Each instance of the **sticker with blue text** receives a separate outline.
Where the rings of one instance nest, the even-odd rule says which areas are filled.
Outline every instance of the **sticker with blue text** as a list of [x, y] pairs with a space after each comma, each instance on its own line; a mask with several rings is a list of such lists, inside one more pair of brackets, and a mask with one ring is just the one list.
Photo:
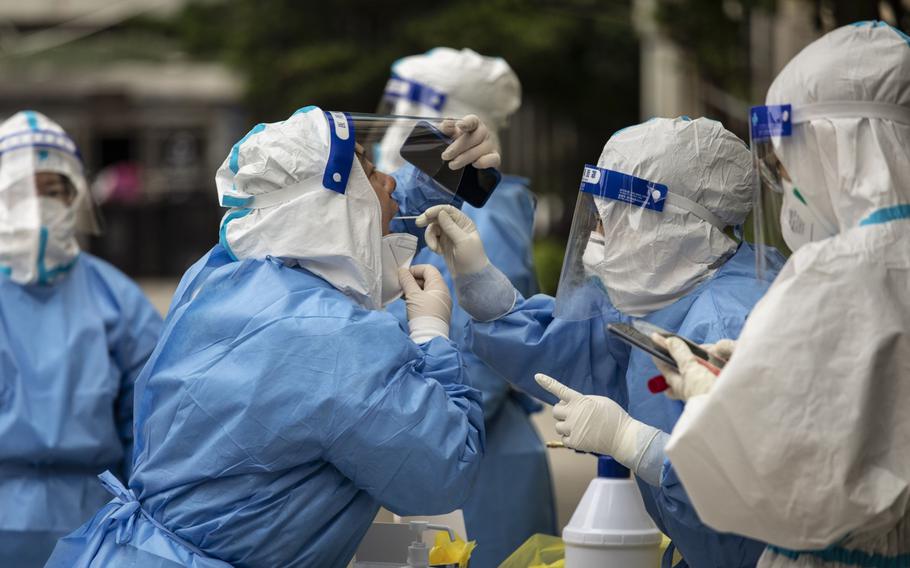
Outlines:
[[751, 108], [750, 115], [751, 138], [754, 140], [761, 140], [774, 137], [790, 136], [792, 131], [792, 107], [788, 104], [783, 105], [756, 106]]
[[606, 198], [657, 211], [662, 213], [668, 192], [667, 186], [627, 174], [590, 165], [586, 165], [583, 173], [580, 191], [599, 197]]

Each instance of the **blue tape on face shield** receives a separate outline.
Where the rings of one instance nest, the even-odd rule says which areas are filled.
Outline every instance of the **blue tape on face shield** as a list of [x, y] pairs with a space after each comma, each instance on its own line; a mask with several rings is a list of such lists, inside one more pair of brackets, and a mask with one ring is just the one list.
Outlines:
[[792, 107], [789, 103], [784, 105], [778, 105], [758, 106], [752, 107], [750, 114], [750, 120], [751, 136], [752, 140], [763, 140], [772, 137], [790, 136], [792, 132]]
[[444, 106], [447, 98], [446, 94], [433, 88], [419, 82], [403, 78], [393, 74], [387, 83], [383, 96], [386, 101], [393, 102], [401, 99], [422, 105], [435, 112], [440, 112]]
[[610, 199], [653, 210], [662, 213], [668, 192], [667, 186], [653, 182], [627, 174], [590, 165], [586, 165], [582, 177], [580, 191], [599, 197]]

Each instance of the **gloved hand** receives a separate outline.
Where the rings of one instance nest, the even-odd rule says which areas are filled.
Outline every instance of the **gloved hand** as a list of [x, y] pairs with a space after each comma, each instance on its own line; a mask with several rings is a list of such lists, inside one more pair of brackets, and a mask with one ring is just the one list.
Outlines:
[[474, 223], [470, 218], [458, 209], [450, 205], [438, 205], [430, 208], [415, 220], [418, 227], [427, 227], [425, 237], [428, 247], [434, 252], [442, 256], [454, 278], [460, 276], [478, 273], [490, 263], [484, 249], [480, 236]]
[[729, 361], [736, 347], [736, 341], [731, 339], [723, 339], [714, 344], [705, 344], [701, 346], [709, 353], [711, 363], [721, 367]]
[[475, 115], [471, 114], [466, 116], [459, 120], [444, 120], [440, 129], [454, 140], [441, 155], [443, 160], [450, 160], [449, 169], [457, 170], [469, 164], [479, 169], [500, 167], [501, 158], [487, 126]]
[[405, 299], [411, 339], [416, 343], [422, 343], [439, 336], [448, 338], [452, 309], [452, 300], [447, 286], [440, 272], [433, 265], [415, 265], [407, 269], [403, 268], [399, 270], [399, 279]]
[[613, 456], [618, 461], [633, 471], [637, 472], [642, 459], [652, 441], [660, 434], [659, 430], [634, 419], [620, 406], [610, 398], [591, 395], [583, 395], [544, 374], [536, 374], [535, 379], [540, 386], [560, 399], [559, 403], [553, 407], [553, 416], [557, 421], [556, 430], [563, 438], [564, 445], [578, 450]]
[[[671, 387], [664, 393], [671, 398], [685, 401], [697, 395], [707, 394], [713, 387], [719, 373], [719, 369], [710, 363], [702, 360], [694, 355], [684, 341], [675, 337], [666, 337], [655, 333], [650, 337], [655, 343], [665, 348], [675, 360], [679, 370], [673, 369], [661, 361], [652, 357], [655, 364]], [[735, 343], [729, 340], [723, 340], [715, 345], [706, 345], [702, 346], [712, 355], [721, 357], [726, 361], [732, 352]]]

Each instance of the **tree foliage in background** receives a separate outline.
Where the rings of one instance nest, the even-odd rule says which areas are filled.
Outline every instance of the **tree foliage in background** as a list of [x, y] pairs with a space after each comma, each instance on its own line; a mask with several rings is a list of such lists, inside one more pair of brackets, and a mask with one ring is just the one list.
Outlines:
[[630, 23], [630, 1], [562, 0], [486, 0], [482, 2], [462, 0], [428, 2], [424, 0], [334, 0], [326, 2], [290, 0], [234, 0], [230, 2], [199, 2], [190, 4], [177, 21], [177, 28], [191, 54], [224, 60], [243, 72], [249, 80], [248, 102], [257, 119], [275, 120], [306, 104], [365, 111], [375, 109], [394, 60], [439, 46], [469, 47], [485, 55], [503, 56], [521, 77], [525, 95], [577, 117], [587, 117], [593, 130], [607, 123], [617, 128], [637, 120], [638, 98], [638, 45]]
[[[193, 57], [226, 62], [240, 72], [248, 81], [247, 104], [253, 121], [278, 121], [304, 105], [368, 112], [376, 110], [393, 62], [401, 57], [421, 53], [438, 46], [468, 47], [482, 54], [506, 58], [522, 81], [524, 103], [533, 102], [534, 111], [570, 123], [576, 136], [575, 150], [552, 166], [562, 181], [551, 185], [531, 180], [536, 192], [561, 192], [569, 205], [574, 202], [580, 165], [597, 157], [610, 133], [639, 121], [639, 50], [631, 18], [631, 0], [335, 0], [325, 1], [303, 0], [210, 0], [191, 3], [173, 21], [163, 24], [165, 32], [180, 40]], [[541, 280], [549, 292], [554, 292], [562, 259], [562, 245], [558, 238], [544, 242], [538, 253]], [[533, 139], [523, 142], [534, 156], [539, 154]], [[531, 131], [541, 131], [535, 122]]]
[[689, 51], [697, 63], [699, 72], [705, 81], [745, 100], [749, 100], [750, 72], [749, 43], [750, 39], [748, 13], [755, 9], [773, 9], [774, 0], [736, 0], [723, 2], [716, 0], [658, 0], [657, 18], [662, 30], [666, 33], [679, 45]]
[[[751, 74], [750, 61], [750, 13], [757, 10], [773, 15], [777, 4], [775, 0], [659, 0], [657, 18], [663, 30], [681, 46], [690, 51], [698, 65], [699, 73], [706, 82], [746, 101], [750, 99]], [[856, 21], [879, 19], [887, 19], [906, 30], [910, 24], [910, 14], [904, 7], [903, 0], [801, 0], [811, 6], [814, 16], [814, 25], [820, 34]]]

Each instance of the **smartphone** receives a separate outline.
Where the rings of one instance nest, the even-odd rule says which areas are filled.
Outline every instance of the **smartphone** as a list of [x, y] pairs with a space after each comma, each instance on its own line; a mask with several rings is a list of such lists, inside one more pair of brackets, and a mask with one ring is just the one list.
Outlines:
[[448, 162], [442, 159], [441, 155], [452, 142], [450, 138], [427, 121], [421, 121], [416, 124], [400, 149], [400, 154], [402, 158], [432, 178], [449, 192], [459, 197], [471, 205], [478, 208], [483, 207], [501, 180], [501, 173], [494, 168], [478, 169], [468, 165], [458, 170], [451, 170], [448, 166]]
[[699, 358], [713, 363], [720, 363], [715, 365], [719, 368], [726, 362], [713, 357], [698, 344], [678, 334], [666, 330], [643, 320], [634, 320], [632, 326], [643, 334], [649, 338], [654, 332], [664, 337], [675, 337], [685, 342], [694, 355]]
[[653, 342], [651, 338], [631, 325], [620, 323], [612, 323], [607, 325], [608, 331], [623, 341], [633, 346], [641, 349], [673, 368], [678, 369], [675, 359], [662, 347]]

